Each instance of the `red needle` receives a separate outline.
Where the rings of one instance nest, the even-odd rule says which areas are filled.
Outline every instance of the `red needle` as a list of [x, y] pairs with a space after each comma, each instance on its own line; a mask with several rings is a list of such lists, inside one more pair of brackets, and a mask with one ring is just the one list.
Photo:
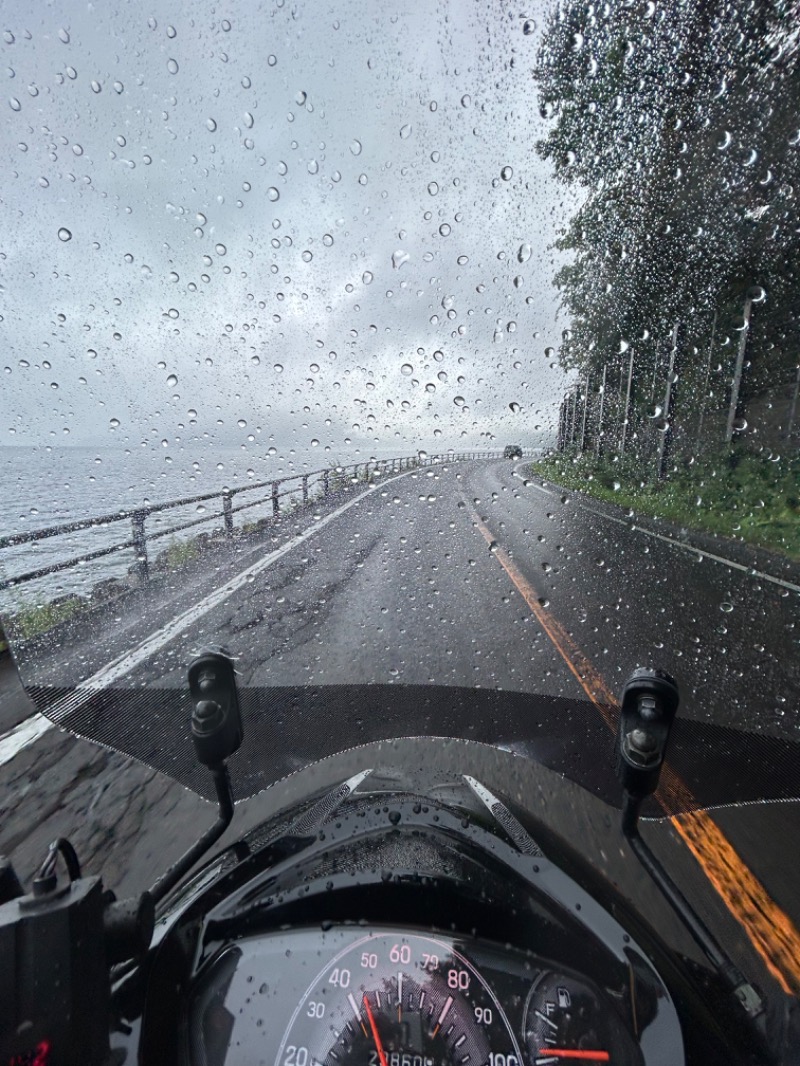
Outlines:
[[369, 1021], [373, 1037], [380, 1060], [381, 1066], [388, 1066], [387, 1059], [378, 1032], [375, 1020], [367, 998], [367, 994], [365, 993], [363, 999], [364, 1004]]
[[610, 1059], [609, 1052], [600, 1050], [579, 1050], [561, 1049], [549, 1047], [543, 1047], [539, 1049], [539, 1055], [547, 1055], [556, 1056], [562, 1058], [583, 1059], [597, 1061], [608, 1062]]

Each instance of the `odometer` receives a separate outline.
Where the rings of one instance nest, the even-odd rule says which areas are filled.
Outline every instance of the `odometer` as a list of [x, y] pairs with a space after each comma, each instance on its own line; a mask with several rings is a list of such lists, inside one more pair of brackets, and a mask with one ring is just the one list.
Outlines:
[[346, 947], [321, 970], [305, 991], [292, 1016], [279, 1048], [275, 1066], [494, 1066], [522, 1066], [519, 1048], [500, 1002], [476, 968], [450, 944], [428, 936], [413, 934], [373, 933]]

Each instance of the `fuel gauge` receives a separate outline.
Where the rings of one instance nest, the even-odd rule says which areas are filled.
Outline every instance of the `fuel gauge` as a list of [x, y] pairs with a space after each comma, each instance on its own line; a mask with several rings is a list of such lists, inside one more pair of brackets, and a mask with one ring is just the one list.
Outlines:
[[618, 1066], [642, 1066], [642, 1055], [612, 1005], [605, 1003], [599, 992], [581, 980], [551, 971], [543, 971], [532, 987], [526, 1003], [523, 1034], [530, 1066], [569, 1066], [581, 1063], [591, 1066], [608, 1063]]

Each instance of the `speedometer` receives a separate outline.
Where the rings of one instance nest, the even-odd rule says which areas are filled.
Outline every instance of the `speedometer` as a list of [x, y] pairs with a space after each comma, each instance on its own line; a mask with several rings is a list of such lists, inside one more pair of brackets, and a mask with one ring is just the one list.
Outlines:
[[372, 933], [345, 948], [318, 973], [299, 1000], [280, 1045], [274, 1066], [508, 1066], [522, 1066], [519, 1047], [500, 1002], [476, 968], [450, 944], [427, 936], [414, 934]]

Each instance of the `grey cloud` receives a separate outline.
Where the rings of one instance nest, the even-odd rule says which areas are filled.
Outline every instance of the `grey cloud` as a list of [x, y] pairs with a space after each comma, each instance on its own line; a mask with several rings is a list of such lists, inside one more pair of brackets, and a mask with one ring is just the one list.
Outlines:
[[[248, 3], [226, 5], [227, 32], [213, 6], [198, 3], [148, 26], [149, 10], [81, 8], [61, 0], [24, 39], [28, 5], [10, 3], [5, 16], [16, 38], [3, 57], [16, 76], [6, 83], [22, 109], [6, 111], [5, 141], [15, 169], [5, 182], [3, 242], [7, 313], [0, 329], [6, 373], [0, 404], [0, 442], [36, 444], [68, 429], [61, 441], [106, 445], [163, 439], [182, 448], [272, 440], [280, 456], [311, 454], [312, 440], [331, 454], [358, 448], [376, 453], [427, 445], [480, 446], [491, 436], [524, 440], [552, 422], [564, 382], [542, 354], [560, 338], [550, 245], [562, 219], [562, 196], [532, 148], [541, 131], [529, 75], [537, 43], [499, 9], [417, 4], [391, 11], [349, 2], [260, 10]], [[398, 270], [391, 261], [398, 248], [410, 257]], [[523, 243], [534, 249], [528, 262], [517, 261]], [[60, 26], [69, 28], [69, 45], [57, 37]]]

